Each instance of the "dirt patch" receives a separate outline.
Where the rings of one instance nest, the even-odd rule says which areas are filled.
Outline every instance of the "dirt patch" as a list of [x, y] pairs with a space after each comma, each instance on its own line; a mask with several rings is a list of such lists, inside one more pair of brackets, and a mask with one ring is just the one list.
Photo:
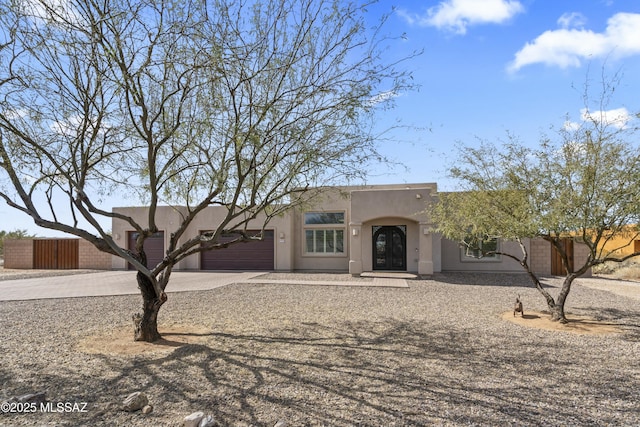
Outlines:
[[184, 345], [189, 344], [203, 343], [207, 341], [211, 331], [204, 328], [200, 328], [190, 325], [188, 326], [182, 325], [162, 327], [159, 331], [163, 339], [153, 343], [133, 341], [133, 331], [132, 327], [125, 328], [93, 335], [85, 338], [80, 341], [78, 345], [79, 350], [85, 353], [94, 354], [119, 355], [139, 355], [143, 354], [147, 355], [168, 353]]
[[549, 312], [542, 312], [526, 311], [524, 317], [517, 314], [515, 318], [512, 311], [502, 313], [502, 319], [527, 327], [553, 331], [559, 331], [587, 335], [604, 335], [621, 333], [622, 331], [619, 325], [605, 321], [601, 321], [585, 316], [567, 314], [568, 324], [563, 324], [552, 320]]

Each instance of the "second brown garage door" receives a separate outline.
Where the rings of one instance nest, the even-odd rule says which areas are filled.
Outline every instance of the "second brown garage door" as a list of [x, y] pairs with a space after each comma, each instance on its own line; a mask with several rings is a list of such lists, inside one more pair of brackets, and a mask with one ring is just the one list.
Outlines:
[[[274, 234], [273, 230], [265, 230], [264, 240], [260, 241], [254, 241], [246, 243], [239, 243], [231, 245], [227, 248], [210, 250], [201, 253], [201, 270], [273, 270], [274, 266]], [[237, 236], [222, 236], [221, 242], [228, 241], [233, 239]], [[253, 234], [258, 234], [260, 230], [249, 230], [248, 233]]]

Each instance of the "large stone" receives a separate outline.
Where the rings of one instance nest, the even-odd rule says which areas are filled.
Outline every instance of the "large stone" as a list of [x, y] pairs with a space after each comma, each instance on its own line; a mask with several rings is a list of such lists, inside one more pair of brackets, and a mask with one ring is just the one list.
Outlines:
[[199, 427], [218, 427], [220, 426], [213, 415], [209, 414], [202, 418], [198, 426]]
[[204, 417], [205, 415], [203, 412], [199, 411], [194, 413], [193, 413], [185, 417], [183, 421], [183, 427], [198, 427], [200, 422]]
[[148, 399], [144, 392], [134, 392], [129, 395], [123, 402], [123, 410], [130, 412], [134, 412], [135, 411], [140, 410], [148, 404]]

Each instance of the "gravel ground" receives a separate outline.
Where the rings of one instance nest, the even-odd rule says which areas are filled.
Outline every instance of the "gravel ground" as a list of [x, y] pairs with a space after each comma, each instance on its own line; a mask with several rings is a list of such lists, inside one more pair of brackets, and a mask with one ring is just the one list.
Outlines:
[[[412, 426], [417, 425], [612, 426], [640, 425], [640, 309], [636, 299], [576, 284], [566, 306], [569, 313], [592, 316], [622, 325], [624, 334], [592, 336], [532, 329], [501, 320], [501, 313], [511, 308], [516, 295], [521, 294], [526, 310], [543, 310], [544, 300], [522, 275], [490, 275], [446, 274], [430, 280], [408, 280], [410, 288], [330, 287], [291, 285], [234, 285], [205, 292], [173, 294], [160, 313], [160, 326], [191, 325], [199, 343], [167, 345], [143, 354], [88, 354], [78, 349], [78, 343], [87, 337], [129, 327], [131, 314], [138, 311], [139, 296], [0, 302], [0, 400], [45, 389], [51, 402], [87, 403], [86, 412], [0, 414], [1, 426], [177, 426], [189, 414], [198, 410], [215, 415], [221, 426], [272, 426], [281, 419], [291, 426]], [[129, 413], [118, 410], [123, 398], [133, 391], [145, 391], [154, 407], [152, 414]]]

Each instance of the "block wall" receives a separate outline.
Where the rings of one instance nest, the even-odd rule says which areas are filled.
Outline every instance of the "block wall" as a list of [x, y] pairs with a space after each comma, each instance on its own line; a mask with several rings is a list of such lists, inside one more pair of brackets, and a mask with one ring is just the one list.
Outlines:
[[79, 245], [79, 257], [78, 268], [83, 269], [87, 269], [110, 270], [112, 266], [112, 255], [98, 250], [90, 243], [80, 238]]
[[[530, 265], [533, 272], [537, 274], [546, 275], [551, 275], [552, 268], [551, 265], [551, 253], [552, 249], [550, 243], [542, 239], [531, 239], [530, 260]], [[589, 254], [589, 249], [585, 244], [575, 243], [573, 256], [574, 262], [574, 267], [577, 268], [585, 262]], [[591, 268], [581, 277], [591, 277], [592, 273]]]
[[542, 239], [532, 239], [530, 243], [530, 266], [532, 271], [537, 274], [547, 275], [551, 275], [551, 247], [550, 243]]
[[8, 239], [4, 241], [4, 268], [11, 269], [33, 269], [33, 240], [29, 239], [18, 239], [12, 240]]

